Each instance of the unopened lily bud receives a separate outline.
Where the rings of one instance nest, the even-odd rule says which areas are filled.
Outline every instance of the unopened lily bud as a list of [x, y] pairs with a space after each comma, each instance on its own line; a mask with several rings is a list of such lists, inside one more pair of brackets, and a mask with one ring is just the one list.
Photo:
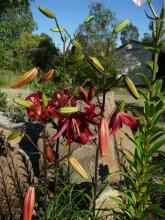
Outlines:
[[41, 79], [37, 82], [41, 84], [49, 80], [53, 75], [55, 71], [53, 70], [55, 69], [51, 69], [46, 73], [44, 74], [42, 78], [39, 78]]
[[55, 18], [55, 16], [53, 12], [46, 8], [42, 6], [40, 6], [39, 9], [41, 12], [42, 13], [49, 18]]
[[11, 87], [14, 89], [18, 88], [28, 83], [29, 82], [37, 75], [39, 68], [36, 67], [27, 72], [23, 75], [16, 81], [15, 81]]
[[46, 96], [43, 92], [42, 97], [42, 102], [44, 107], [47, 107], [48, 105], [48, 101]]
[[96, 92], [96, 87], [92, 87], [89, 91], [88, 94], [88, 101], [91, 101], [94, 96]]
[[81, 165], [73, 156], [69, 156], [68, 159], [68, 160], [71, 165], [76, 171], [79, 175], [85, 179], [88, 179], [88, 176], [86, 172]]
[[124, 20], [117, 25], [114, 29], [114, 33], [117, 33], [122, 31], [125, 27], [129, 25], [130, 22], [129, 19], [126, 19]]
[[78, 41], [74, 39], [74, 40], [71, 41], [72, 45], [76, 47], [76, 48], [80, 50], [82, 48]]
[[78, 107], [62, 107], [58, 109], [58, 113], [59, 112], [63, 114], [71, 114], [75, 113], [79, 111]]
[[34, 206], [35, 200], [35, 191], [34, 186], [30, 186], [25, 194], [24, 200], [23, 215], [23, 220], [31, 220], [32, 218], [32, 214]]
[[52, 149], [49, 145], [47, 148], [47, 160], [51, 163], [55, 163], [55, 157]]
[[104, 157], [108, 155], [108, 150], [109, 134], [109, 130], [108, 123], [105, 117], [103, 116], [101, 120], [99, 131], [99, 143], [100, 153], [102, 157]]
[[98, 72], [103, 73], [104, 73], [104, 68], [101, 64], [99, 60], [95, 57], [90, 57], [92, 56], [88, 57], [88, 60], [89, 62]]
[[135, 85], [131, 79], [128, 75], [124, 75], [124, 77], [123, 78], [126, 86], [131, 95], [136, 99], [140, 98], [139, 97], [139, 94]]
[[30, 108], [33, 104], [29, 101], [24, 100], [19, 98], [15, 98], [14, 101], [21, 106], [25, 108]]
[[79, 54], [74, 56], [73, 57], [73, 62], [76, 62], [74, 63], [79, 62], [80, 62], [84, 60], [85, 59], [85, 55], [83, 54]]
[[88, 97], [87, 92], [86, 93], [85, 89], [82, 89], [84, 88], [80, 86], [78, 89], [79, 95], [80, 95], [82, 99], [86, 101]]

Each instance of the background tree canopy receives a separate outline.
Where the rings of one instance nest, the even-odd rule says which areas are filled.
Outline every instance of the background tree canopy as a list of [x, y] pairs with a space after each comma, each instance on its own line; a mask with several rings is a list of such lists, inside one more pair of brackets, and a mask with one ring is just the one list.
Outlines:
[[139, 32], [136, 26], [134, 26], [131, 22], [128, 26], [121, 31], [121, 35], [120, 39], [123, 45], [124, 44], [130, 42], [132, 40], [134, 40], [138, 41], [139, 39]]
[[[76, 33], [76, 37], [81, 44], [82, 44], [85, 51], [88, 55], [95, 54], [95, 55], [99, 55], [101, 51], [104, 51], [107, 43], [112, 36], [111, 35], [111, 34], [116, 22], [116, 18], [115, 13], [110, 10], [109, 8], [105, 8], [103, 4], [96, 2], [89, 5], [89, 16], [93, 15], [94, 17], [90, 23], [82, 24], [78, 27], [78, 29]], [[113, 36], [113, 43], [114, 45], [115, 36]]]

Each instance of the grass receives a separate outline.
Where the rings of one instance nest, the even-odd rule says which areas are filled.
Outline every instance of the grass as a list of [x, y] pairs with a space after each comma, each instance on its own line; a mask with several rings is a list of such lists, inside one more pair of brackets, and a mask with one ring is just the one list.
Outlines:
[[17, 79], [18, 79], [19, 74], [16, 74], [10, 71], [4, 70], [1, 71], [0, 69], [0, 88], [5, 88], [3, 87], [8, 88], [9, 88], [12, 83]]

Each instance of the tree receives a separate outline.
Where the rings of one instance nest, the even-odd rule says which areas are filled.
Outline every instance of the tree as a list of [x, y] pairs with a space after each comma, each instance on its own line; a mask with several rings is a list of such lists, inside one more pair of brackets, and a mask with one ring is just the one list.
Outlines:
[[[109, 8], [105, 8], [103, 4], [96, 2], [89, 5], [89, 16], [93, 15], [94, 17], [91, 21], [91, 22], [80, 25], [76, 33], [76, 37], [78, 40], [82, 45], [85, 51], [85, 53], [98, 55], [101, 51], [105, 51], [105, 48], [107, 43], [110, 39], [112, 37], [111, 34], [116, 21], [115, 13], [110, 10]], [[111, 43], [114, 45], [114, 39], [116, 38], [113, 38]]]
[[30, 0], [1, 0], [0, 5], [0, 68], [5, 67], [4, 59], [4, 55], [7, 51], [15, 48], [16, 46], [16, 42], [19, 38], [22, 32], [28, 32], [32, 33], [32, 32], [36, 27], [36, 25], [33, 19], [33, 18], [30, 7]]
[[130, 25], [129, 25], [124, 29], [121, 31], [121, 35], [120, 39], [123, 45], [124, 44], [130, 42], [131, 40], [135, 40], [138, 41], [139, 37], [139, 32], [136, 26], [134, 26], [131, 22]]

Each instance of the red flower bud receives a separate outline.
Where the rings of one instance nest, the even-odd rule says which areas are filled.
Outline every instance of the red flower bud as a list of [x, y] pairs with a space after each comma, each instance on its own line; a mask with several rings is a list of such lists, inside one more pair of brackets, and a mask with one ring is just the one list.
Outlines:
[[109, 136], [109, 132], [108, 123], [105, 117], [103, 116], [101, 120], [99, 131], [99, 143], [100, 153], [102, 157], [103, 157], [107, 156], [108, 152], [108, 146]]
[[87, 101], [88, 96], [86, 91], [80, 86], [78, 90], [81, 98], [83, 99], [81, 100]]
[[23, 216], [23, 220], [31, 220], [32, 218], [32, 214], [34, 206], [35, 200], [35, 190], [33, 186], [30, 186], [26, 192], [25, 194], [24, 201]]
[[54, 153], [51, 147], [49, 145], [47, 148], [47, 160], [51, 163], [55, 163], [55, 158]]

